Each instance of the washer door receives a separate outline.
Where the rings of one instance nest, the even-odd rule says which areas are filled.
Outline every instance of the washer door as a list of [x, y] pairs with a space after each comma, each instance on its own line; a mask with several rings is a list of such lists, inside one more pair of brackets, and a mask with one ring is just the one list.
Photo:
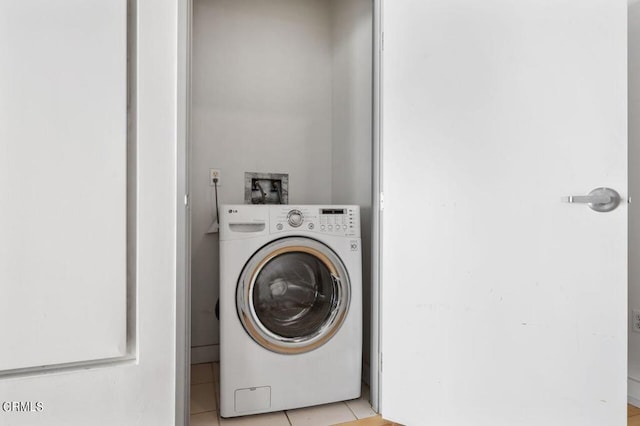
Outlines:
[[338, 331], [347, 314], [350, 298], [350, 284], [346, 269], [337, 255], [325, 245], [313, 239], [300, 237], [290, 237], [274, 241], [263, 247], [250, 258], [240, 276], [237, 288], [237, 307], [239, 316], [247, 332], [258, 344], [272, 351], [285, 354], [295, 354], [310, 351], [324, 344]]

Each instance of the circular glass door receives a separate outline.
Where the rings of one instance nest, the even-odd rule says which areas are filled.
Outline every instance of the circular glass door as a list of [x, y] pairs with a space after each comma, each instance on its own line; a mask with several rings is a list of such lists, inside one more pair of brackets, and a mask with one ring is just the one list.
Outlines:
[[293, 354], [310, 351], [320, 346], [330, 339], [340, 327], [347, 313], [350, 297], [350, 286], [346, 269], [336, 254], [325, 245], [313, 239], [298, 237], [291, 237], [275, 241], [263, 247], [251, 257], [242, 271], [237, 288], [237, 306], [239, 316], [246, 330], [255, 341], [267, 349], [280, 353]]

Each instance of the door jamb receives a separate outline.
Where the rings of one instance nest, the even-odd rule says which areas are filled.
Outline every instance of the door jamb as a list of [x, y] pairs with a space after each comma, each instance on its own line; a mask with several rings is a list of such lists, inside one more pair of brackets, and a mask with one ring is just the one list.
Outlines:
[[372, 88], [373, 92], [372, 119], [373, 124], [372, 175], [372, 203], [371, 286], [371, 366], [370, 380], [371, 402], [372, 408], [380, 414], [382, 405], [381, 384], [382, 361], [381, 346], [381, 300], [380, 296], [381, 282], [381, 259], [383, 194], [381, 158], [382, 154], [381, 136], [382, 132], [382, 111], [381, 96], [383, 39], [382, 26], [382, 0], [373, 0], [373, 64]]
[[176, 94], [177, 98], [176, 125], [176, 157], [177, 165], [176, 188], [177, 205], [176, 218], [176, 331], [175, 406], [175, 422], [176, 426], [189, 425], [191, 337], [191, 290], [190, 277], [191, 273], [190, 254], [190, 203], [189, 196], [190, 142], [191, 58], [192, 0], [177, 0], [177, 79]]

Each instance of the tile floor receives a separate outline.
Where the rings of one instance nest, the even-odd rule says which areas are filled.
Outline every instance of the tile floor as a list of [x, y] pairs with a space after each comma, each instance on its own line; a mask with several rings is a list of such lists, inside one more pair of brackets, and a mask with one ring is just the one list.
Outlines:
[[[191, 366], [191, 426], [218, 426], [225, 425], [248, 426], [326, 426], [338, 424], [344, 426], [401, 426], [384, 420], [374, 412], [368, 401], [369, 389], [364, 383], [361, 399], [287, 411], [228, 419], [219, 418], [218, 408], [219, 394], [219, 363], [208, 363], [204, 364], [195, 364]], [[628, 404], [628, 426], [640, 426], [640, 408]]]
[[368, 401], [369, 395], [369, 388], [364, 384], [361, 398], [354, 400], [286, 411], [227, 419], [220, 418], [218, 410], [219, 396], [219, 363], [207, 363], [191, 365], [191, 397], [190, 408], [191, 426], [222, 426], [226, 425], [245, 426], [326, 426], [355, 421], [376, 416]]

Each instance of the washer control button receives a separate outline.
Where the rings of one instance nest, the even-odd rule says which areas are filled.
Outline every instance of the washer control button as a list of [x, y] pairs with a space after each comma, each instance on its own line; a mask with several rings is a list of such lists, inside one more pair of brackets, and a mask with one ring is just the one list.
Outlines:
[[277, 230], [281, 230], [283, 229], [283, 225], [282, 223], [278, 223], [276, 226]]
[[314, 222], [313, 224], [312, 222], [308, 224], [308, 228], [311, 230], [313, 230], [315, 227]]
[[323, 230], [324, 231], [326, 227], [324, 226], [326, 225], [321, 225], [321, 230]]
[[333, 228], [333, 226], [332, 225], [328, 225], [328, 229], [330, 232]]
[[289, 212], [287, 216], [287, 220], [290, 226], [296, 228], [301, 226], [304, 220], [302, 212], [294, 209], [294, 210], [289, 211]]

